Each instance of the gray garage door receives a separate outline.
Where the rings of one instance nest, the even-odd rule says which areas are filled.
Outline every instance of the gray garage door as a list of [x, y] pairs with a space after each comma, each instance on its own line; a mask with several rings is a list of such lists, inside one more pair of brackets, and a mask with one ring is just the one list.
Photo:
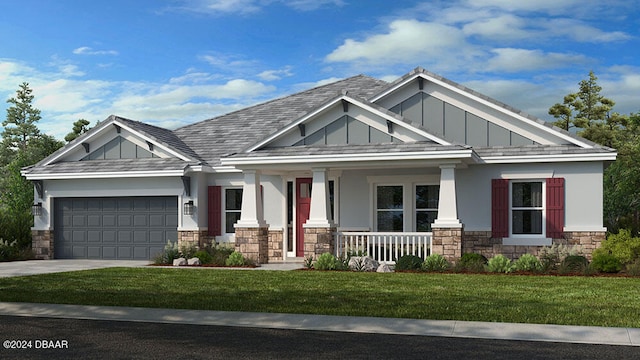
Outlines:
[[175, 242], [177, 238], [178, 206], [177, 197], [119, 197], [115, 198], [56, 198], [54, 204], [54, 257], [61, 259], [67, 258], [82, 259], [151, 259], [163, 249], [168, 240]]

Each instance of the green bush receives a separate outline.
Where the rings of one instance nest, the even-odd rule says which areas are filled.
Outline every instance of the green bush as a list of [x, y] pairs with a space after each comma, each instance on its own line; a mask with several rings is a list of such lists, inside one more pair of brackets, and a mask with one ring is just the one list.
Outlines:
[[503, 273], [508, 273], [512, 271], [513, 267], [511, 260], [500, 254], [495, 256], [488, 260], [487, 267], [490, 272]]
[[632, 237], [630, 230], [622, 229], [616, 234], [608, 234], [607, 239], [602, 242], [601, 251], [605, 251], [611, 254], [620, 260], [621, 263], [628, 264], [633, 262], [640, 257], [640, 237]]
[[586, 257], [579, 255], [568, 255], [562, 262], [560, 267], [563, 272], [583, 272], [588, 266], [588, 261]]
[[200, 260], [201, 264], [211, 264], [213, 260], [213, 258], [211, 254], [205, 250], [198, 250], [194, 255], [194, 257], [196, 257]]
[[594, 252], [593, 257], [592, 263], [592, 267], [596, 270], [600, 272], [609, 273], [617, 273], [622, 269], [622, 265], [619, 259], [613, 255], [605, 252]]
[[628, 275], [635, 276], [640, 276], [640, 259], [639, 259], [634, 262], [626, 265], [625, 269]]
[[422, 266], [423, 259], [417, 256], [413, 255], [404, 255], [397, 260], [395, 266], [395, 271], [403, 271], [420, 270]]
[[339, 265], [339, 261], [335, 256], [330, 253], [322, 253], [318, 258], [313, 266], [315, 270], [336, 270]]
[[154, 259], [154, 263], [158, 265], [165, 265], [172, 264], [174, 259], [180, 258], [180, 252], [177, 243], [174, 243], [169, 240], [165, 246], [162, 252], [156, 255]]
[[440, 272], [448, 270], [450, 266], [450, 264], [442, 255], [438, 254], [433, 254], [428, 256], [422, 264], [422, 270], [426, 271], [435, 272]]
[[0, 261], [10, 261], [17, 260], [19, 257], [20, 251], [17, 245], [17, 241], [10, 242], [0, 239]]
[[515, 271], [530, 271], [537, 272], [542, 270], [542, 265], [538, 258], [531, 254], [524, 254], [518, 259], [514, 262], [513, 267]]
[[225, 264], [227, 266], [244, 266], [245, 264], [245, 259], [242, 253], [235, 251], [234, 252], [230, 254], [228, 258], [226, 259]]
[[567, 256], [578, 255], [582, 255], [582, 248], [579, 246], [575, 246], [559, 244], [554, 244], [549, 247], [544, 247], [540, 250], [539, 255], [540, 260], [542, 264], [544, 271], [548, 271], [556, 269], [559, 267]]
[[464, 253], [461, 257], [455, 267], [455, 271], [462, 271], [481, 272], [485, 272], [485, 266], [487, 263], [487, 258], [481, 254], [475, 253]]

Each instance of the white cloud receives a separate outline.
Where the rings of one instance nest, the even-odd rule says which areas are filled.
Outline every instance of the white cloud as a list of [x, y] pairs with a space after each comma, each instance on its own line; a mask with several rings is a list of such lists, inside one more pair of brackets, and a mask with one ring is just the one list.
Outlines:
[[281, 3], [297, 11], [310, 11], [329, 6], [336, 6], [340, 7], [345, 5], [344, 0], [271, 0], [267, 1], [251, 0], [181, 0], [179, 5], [166, 8], [167, 11], [182, 11], [217, 16], [232, 14], [246, 15], [256, 13], [262, 10], [263, 7], [268, 6], [274, 3]]
[[526, 11], [530, 12], [534, 11], [552, 13], [550, 14], [562, 13], [579, 6], [583, 6], [585, 5], [583, 0], [546, 0], [524, 1], [502, 0], [466, 0], [466, 4], [474, 8], [497, 8], [508, 11]]
[[441, 60], [440, 65], [456, 63], [460, 61], [467, 61], [477, 55], [476, 51], [472, 45], [467, 42], [461, 30], [451, 26], [429, 22], [424, 22], [413, 20], [395, 20], [388, 25], [388, 31], [384, 33], [371, 35], [362, 40], [346, 39], [342, 45], [326, 56], [325, 60], [329, 62], [349, 62], [368, 65], [380, 65], [403, 64], [431, 62], [435, 57]]
[[288, 6], [297, 10], [304, 11], [309, 11], [316, 10], [322, 7], [329, 6], [336, 6], [340, 7], [345, 5], [345, 2], [341, 0], [284, 0], [283, 3]]
[[73, 50], [73, 54], [80, 55], [119, 55], [118, 51], [112, 50], [94, 50], [90, 47], [82, 46], [84, 47], [80, 47]]
[[495, 56], [487, 60], [486, 70], [490, 71], [503, 72], [536, 71], [552, 69], [565, 67], [577, 64], [582, 64], [588, 61], [586, 57], [582, 55], [577, 55], [557, 53], [546, 53], [541, 50], [534, 50], [510, 48], [501, 48], [490, 50]]
[[291, 66], [287, 66], [282, 69], [276, 70], [266, 70], [257, 75], [261, 80], [266, 81], [274, 81], [282, 79], [284, 77], [290, 77], [294, 75], [292, 71], [291, 72], [292, 68]]

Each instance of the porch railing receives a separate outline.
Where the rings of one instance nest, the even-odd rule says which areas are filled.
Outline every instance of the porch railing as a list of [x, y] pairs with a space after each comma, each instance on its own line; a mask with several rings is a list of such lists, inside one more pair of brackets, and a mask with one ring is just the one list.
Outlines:
[[336, 239], [336, 255], [345, 257], [349, 254], [364, 254], [371, 257], [379, 262], [393, 263], [399, 258], [404, 255], [414, 255], [423, 258], [430, 255], [431, 249], [432, 233], [418, 232], [409, 233], [405, 232], [337, 232], [335, 237]]

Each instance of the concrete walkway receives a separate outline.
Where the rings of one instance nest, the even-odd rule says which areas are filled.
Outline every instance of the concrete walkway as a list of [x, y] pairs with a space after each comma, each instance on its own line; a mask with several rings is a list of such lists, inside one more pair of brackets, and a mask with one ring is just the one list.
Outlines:
[[169, 309], [70, 305], [21, 303], [0, 303], [0, 315], [101, 320], [225, 326], [345, 332], [430, 336], [535, 341], [598, 344], [636, 346], [640, 346], [640, 329], [630, 328], [619, 328], [501, 323], [404, 319], [365, 317], [350, 317], [319, 315], [229, 312]]
[[[580, 326], [545, 325], [404, 319], [365, 317], [349, 317], [318, 315], [252, 313], [121, 307], [20, 303], [0, 303], [0, 315], [83, 319], [187, 324], [286, 329], [431, 336], [559, 342], [640, 346], [640, 329], [632, 328], [615, 328]], [[116, 267], [139, 267], [148, 265], [150, 261], [96, 260], [51, 260], [45, 261], [35, 260], [16, 262], [0, 263], [0, 277], [6, 277]], [[302, 268], [301, 263], [275, 263], [263, 265], [254, 270], [290, 270]], [[203, 269], [198, 267], [180, 267], [186, 271], [190, 269]]]

